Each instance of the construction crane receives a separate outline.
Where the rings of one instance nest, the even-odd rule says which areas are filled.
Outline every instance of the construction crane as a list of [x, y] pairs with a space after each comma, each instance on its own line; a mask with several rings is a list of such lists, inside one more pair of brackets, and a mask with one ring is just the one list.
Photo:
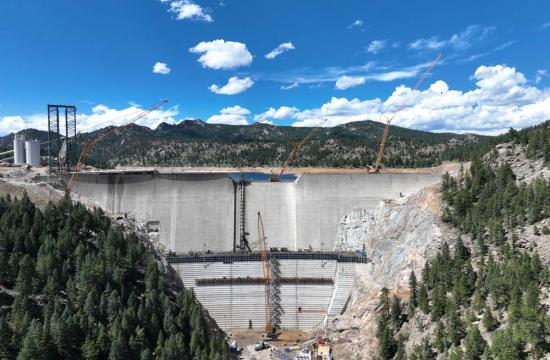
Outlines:
[[280, 182], [282, 176], [287, 169], [294, 158], [299, 149], [310, 139], [317, 130], [317, 128], [312, 128], [304, 138], [300, 142], [296, 144], [292, 144], [293, 147], [289, 155], [283, 164], [282, 168], [278, 174], [272, 174], [270, 181], [273, 182]]
[[264, 281], [265, 293], [265, 302], [266, 324], [266, 333], [267, 337], [273, 339], [276, 335], [273, 328], [271, 312], [271, 278], [269, 260], [269, 256], [267, 251], [267, 247], [262, 217], [260, 211], [258, 211], [258, 229], [260, 248], [260, 253], [262, 261], [263, 277]]
[[126, 122], [119, 126], [115, 127], [104, 134], [86, 143], [78, 159], [77, 163], [68, 183], [66, 191], [70, 194], [75, 181], [84, 164], [84, 160], [86, 156], [93, 146], [102, 140], [114, 133], [114, 132], [134, 123], [140, 119], [146, 116], [155, 110], [159, 108], [164, 104], [167, 103], [167, 100], [163, 100], [147, 108], [142, 111], [135, 116], [130, 118]]
[[[379, 171], [381, 162], [384, 156], [385, 146], [389, 135], [390, 125], [392, 121], [396, 116], [405, 106], [403, 105], [398, 107], [394, 114], [389, 118], [384, 115], [386, 121], [380, 143], [375, 164], [372, 172], [378, 173]], [[417, 82], [413, 89], [414, 90], [418, 90], [419, 88], [426, 79], [436, 65], [438, 64], [442, 57], [442, 54], [438, 54], [435, 60], [429, 66], [421, 77]]]

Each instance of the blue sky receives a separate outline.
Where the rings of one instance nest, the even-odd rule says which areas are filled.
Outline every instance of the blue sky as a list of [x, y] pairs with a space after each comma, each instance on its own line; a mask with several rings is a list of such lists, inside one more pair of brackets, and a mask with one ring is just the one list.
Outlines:
[[[395, 124], [424, 130], [490, 133], [498, 133], [511, 126], [524, 127], [550, 118], [550, 1], [421, 1], [314, 1], [163, 0], [27, 1], [4, 0], [0, 4], [0, 135], [26, 127], [45, 128], [46, 103], [64, 103], [77, 105], [82, 128], [90, 128], [115, 122], [139, 108], [167, 98], [169, 103], [141, 122], [154, 128], [160, 121], [177, 122], [187, 118], [198, 118], [211, 122], [241, 124], [257, 121], [296, 126], [331, 125], [369, 118], [377, 121], [382, 114], [395, 115]], [[420, 75], [439, 52], [444, 58], [417, 92], [412, 89]]]

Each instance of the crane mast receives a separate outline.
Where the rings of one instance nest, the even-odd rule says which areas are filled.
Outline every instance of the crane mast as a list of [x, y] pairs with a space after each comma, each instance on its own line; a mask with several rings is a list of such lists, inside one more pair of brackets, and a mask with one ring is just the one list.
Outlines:
[[264, 281], [265, 295], [265, 302], [266, 324], [266, 333], [268, 338], [273, 338], [274, 335], [271, 312], [271, 280], [269, 260], [269, 255], [268, 255], [263, 223], [261, 214], [258, 210], [258, 229], [260, 248], [260, 253], [262, 261], [263, 277]]

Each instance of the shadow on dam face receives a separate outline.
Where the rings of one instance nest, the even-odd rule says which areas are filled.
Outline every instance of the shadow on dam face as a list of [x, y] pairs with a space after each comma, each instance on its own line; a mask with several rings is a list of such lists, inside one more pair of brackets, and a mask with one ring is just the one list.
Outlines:
[[[161, 243], [169, 250], [178, 253], [213, 251], [217, 252], [232, 251], [240, 234], [239, 222], [244, 221], [252, 250], [258, 250], [257, 211], [262, 213], [268, 246], [293, 250], [308, 249], [329, 251], [334, 249], [338, 225], [343, 216], [355, 208], [374, 208], [383, 200], [400, 198], [400, 194], [410, 194], [441, 180], [439, 175], [418, 173], [394, 174], [304, 174], [298, 177], [289, 177], [281, 182], [268, 182], [269, 174], [245, 173], [247, 181], [245, 187], [233, 186], [240, 175], [232, 173], [188, 173], [164, 174], [153, 171], [125, 172], [110, 172], [80, 173], [73, 190], [106, 210], [115, 213], [125, 213], [141, 221], [153, 221], [159, 224]], [[241, 204], [240, 190], [246, 192], [245, 203]]]

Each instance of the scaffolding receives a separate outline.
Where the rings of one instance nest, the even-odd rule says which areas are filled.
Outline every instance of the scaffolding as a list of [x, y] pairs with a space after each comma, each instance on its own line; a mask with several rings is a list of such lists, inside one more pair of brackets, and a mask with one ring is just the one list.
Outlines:
[[48, 164], [50, 173], [53, 171], [69, 171], [75, 162], [75, 158], [76, 116], [76, 107], [72, 105], [54, 105], [48, 104]]

